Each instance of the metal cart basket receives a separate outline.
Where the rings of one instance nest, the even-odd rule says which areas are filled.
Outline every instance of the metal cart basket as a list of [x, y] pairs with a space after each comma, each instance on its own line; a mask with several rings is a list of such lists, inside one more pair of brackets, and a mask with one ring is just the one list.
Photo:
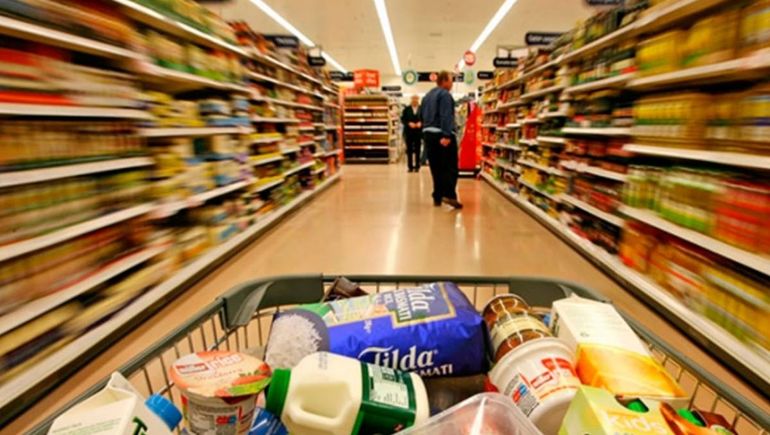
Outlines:
[[[175, 330], [123, 366], [119, 370], [143, 394], [157, 393], [165, 395], [181, 408], [180, 393], [167, 376], [167, 368], [180, 356], [194, 352], [213, 349], [223, 349], [253, 352], [264, 349], [273, 315], [283, 308], [297, 304], [318, 302], [323, 297], [326, 286], [331, 284], [336, 276], [304, 275], [256, 279], [233, 288], [199, 312], [184, 325]], [[770, 415], [738, 394], [726, 384], [712, 376], [694, 362], [652, 334], [637, 322], [626, 316], [626, 320], [649, 347], [651, 351], [692, 397], [690, 407], [717, 412], [725, 416], [741, 435], [770, 434]], [[593, 291], [571, 283], [539, 278], [507, 277], [386, 276], [345, 276], [365, 290], [372, 292], [408, 287], [438, 281], [451, 281], [456, 283], [479, 310], [492, 297], [499, 294], [515, 293], [521, 296], [533, 306], [550, 306], [552, 302], [572, 293], [596, 300], [606, 300]], [[482, 382], [478, 379], [439, 378], [426, 381], [432, 407], [446, 408], [481, 390]], [[76, 403], [100, 390], [106, 384], [104, 380], [36, 426], [32, 433], [46, 433], [54, 418]], [[432, 394], [433, 390], [442, 394]]]

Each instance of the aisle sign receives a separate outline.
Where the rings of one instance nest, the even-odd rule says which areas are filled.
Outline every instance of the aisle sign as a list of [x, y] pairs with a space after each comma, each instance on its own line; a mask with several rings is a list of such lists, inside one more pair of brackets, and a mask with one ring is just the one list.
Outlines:
[[623, 4], [624, 0], [586, 0], [586, 3], [590, 6], [615, 6]]
[[380, 87], [380, 81], [379, 70], [360, 69], [362, 70], [356, 70], [353, 72], [354, 76], [354, 85], [356, 88], [375, 87]]
[[291, 35], [269, 34], [265, 34], [264, 38], [273, 43], [276, 47], [281, 48], [299, 48], [299, 39], [296, 37]]
[[466, 65], [471, 66], [476, 62], [476, 57], [475, 53], [470, 50], [467, 50], [464, 54], [463, 58]]
[[307, 59], [309, 66], [315, 66], [320, 67], [326, 65], [326, 60], [323, 56], [323, 52], [320, 46], [315, 46], [317, 47], [312, 47], [308, 49]]
[[390, 86], [382, 86], [381, 89], [384, 92], [398, 92], [402, 90], [402, 87], [399, 85], [394, 85]]
[[336, 71], [330, 71], [329, 74], [332, 81], [338, 81], [349, 82], [353, 81], [354, 77], [353, 78], [353, 73], [349, 72], [345, 73], [346, 72]]
[[528, 51], [527, 47], [515, 46], [497, 46], [497, 55], [493, 61], [493, 65], [497, 68], [514, 68], [518, 66], [518, 58], [527, 55]]
[[525, 35], [525, 43], [528, 45], [549, 45], [555, 41], [562, 36], [562, 33], [556, 32], [527, 32]]
[[[423, 82], [433, 82], [437, 81], [438, 73], [434, 71], [432, 72], [418, 72], [418, 80], [416, 81]], [[454, 75], [454, 82], [464, 82], [465, 73], [461, 72]]]
[[409, 69], [409, 70], [404, 71], [402, 75], [402, 79], [406, 85], [412, 85], [418, 81], [419, 77], [418, 73], [414, 70], [413, 69]]
[[475, 79], [475, 74], [473, 70], [469, 69], [463, 72], [463, 80], [466, 85], [471, 85], [474, 83]]
[[492, 71], [478, 71], [477, 74], [477, 79], [480, 80], [490, 80], [494, 78], [494, 72]]

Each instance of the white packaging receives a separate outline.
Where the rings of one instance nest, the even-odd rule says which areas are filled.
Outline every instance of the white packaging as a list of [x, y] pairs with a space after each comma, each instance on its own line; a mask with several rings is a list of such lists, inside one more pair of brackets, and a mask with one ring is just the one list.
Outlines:
[[489, 373], [489, 380], [502, 394], [511, 398], [520, 410], [546, 435], [553, 435], [557, 434], [570, 403], [581, 383], [574, 370], [572, 353], [564, 343], [554, 338], [542, 338], [522, 344], [505, 355]]
[[162, 435], [173, 434], [167, 424], [152, 411], [145, 406], [144, 399], [122, 375], [116, 372], [111, 377], [104, 389], [71, 408], [54, 421], [49, 431], [49, 435], [80, 435], [84, 434], [93, 435], [132, 435], [142, 433]]

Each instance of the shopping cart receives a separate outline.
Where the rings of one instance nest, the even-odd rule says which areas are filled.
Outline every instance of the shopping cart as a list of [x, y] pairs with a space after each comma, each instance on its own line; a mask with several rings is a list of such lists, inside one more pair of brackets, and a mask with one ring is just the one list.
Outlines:
[[[334, 281], [336, 276], [304, 275], [275, 277], [254, 280], [235, 287], [196, 314], [193, 318], [123, 366], [119, 370], [143, 394], [157, 393], [165, 395], [181, 408], [180, 393], [168, 377], [167, 370], [170, 364], [181, 356], [189, 353], [213, 349], [239, 350], [254, 353], [264, 349], [273, 315], [280, 310], [297, 304], [318, 302], [323, 296], [326, 287]], [[712, 376], [694, 362], [655, 336], [631, 318], [625, 319], [648, 345], [653, 354], [692, 396], [690, 407], [720, 413], [733, 423], [740, 435], [770, 434], [770, 415], [738, 394], [727, 385]], [[552, 302], [572, 293], [596, 300], [606, 300], [594, 292], [571, 283], [539, 278], [505, 277], [377, 276], [345, 276], [369, 292], [401, 288], [439, 281], [451, 281], [456, 283], [479, 310], [493, 296], [505, 293], [517, 293], [534, 306], [550, 306]], [[432, 409], [443, 409], [483, 390], [483, 376], [462, 378], [439, 378], [426, 380]], [[106, 384], [105, 379], [50, 416], [33, 430], [34, 434], [46, 433], [54, 418], [76, 403], [100, 390]]]

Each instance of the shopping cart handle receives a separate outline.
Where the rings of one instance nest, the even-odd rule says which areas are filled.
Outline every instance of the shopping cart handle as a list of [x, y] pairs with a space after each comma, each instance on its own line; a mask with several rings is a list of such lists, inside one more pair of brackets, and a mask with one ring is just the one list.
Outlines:
[[275, 307], [283, 305], [289, 305], [319, 302], [324, 295], [323, 276], [319, 275], [301, 275], [272, 277], [254, 280], [239, 285], [231, 289], [221, 296], [223, 311], [222, 320], [224, 329], [228, 330], [247, 325], [252, 318], [254, 313], [262, 309]]

